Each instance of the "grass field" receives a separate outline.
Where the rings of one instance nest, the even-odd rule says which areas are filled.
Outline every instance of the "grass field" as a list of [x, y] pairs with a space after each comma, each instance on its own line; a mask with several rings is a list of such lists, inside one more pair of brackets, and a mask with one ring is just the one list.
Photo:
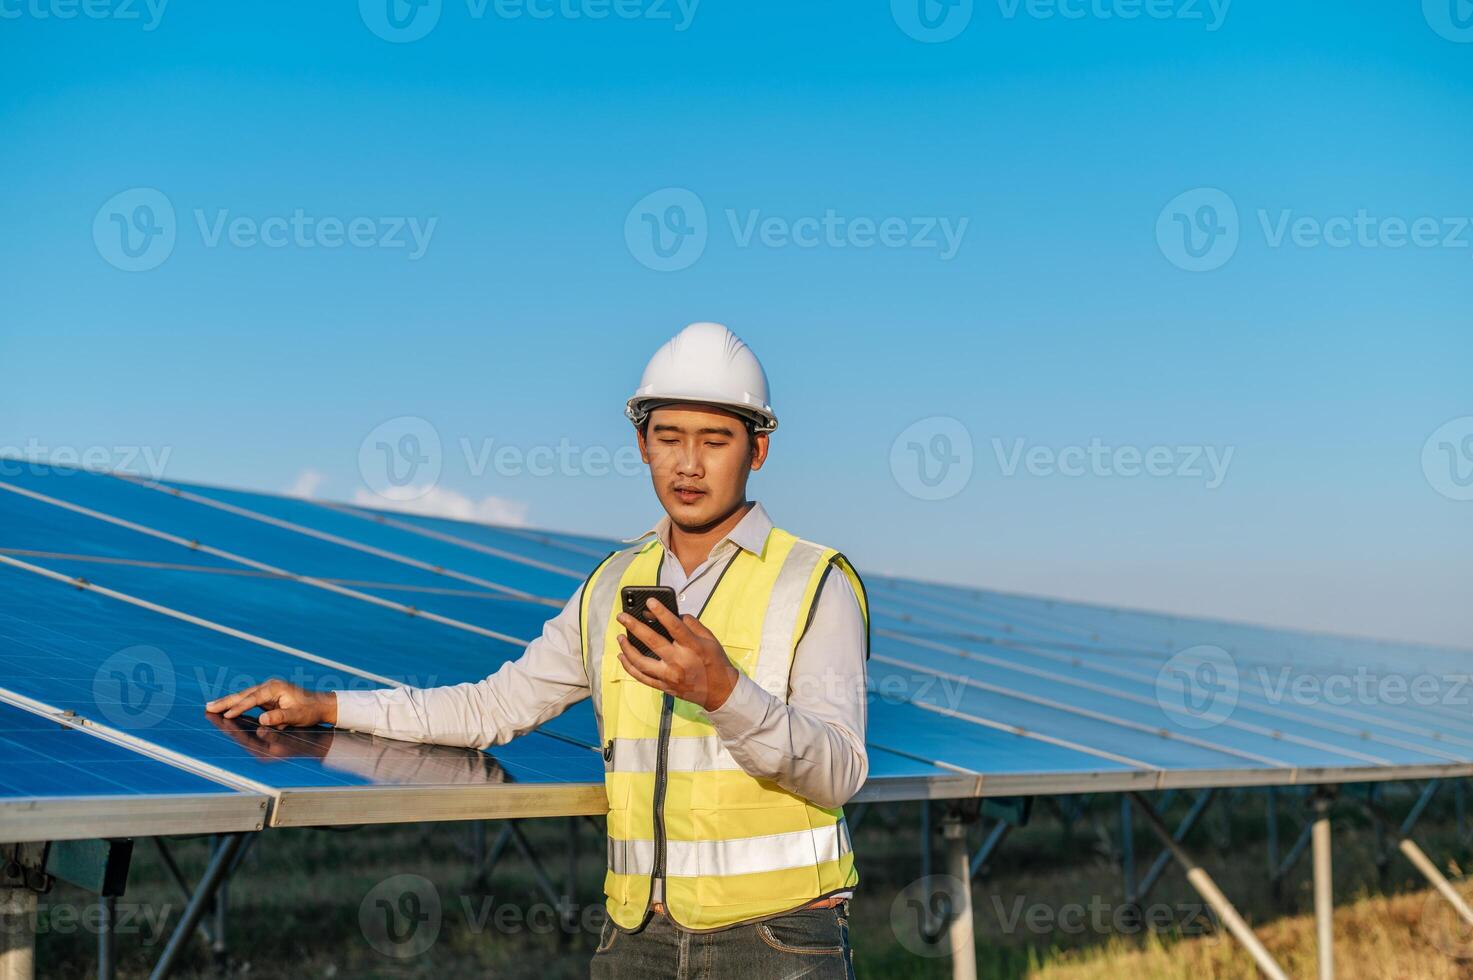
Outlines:
[[[580, 831], [579, 894], [583, 927], [561, 930], [521, 856], [509, 851], [486, 889], [475, 887], [470, 859], [471, 828], [463, 824], [379, 826], [348, 831], [287, 830], [267, 832], [247, 855], [229, 890], [228, 974], [269, 978], [342, 977], [451, 978], [488, 976], [545, 980], [585, 975], [598, 930], [603, 838], [586, 821]], [[1133, 980], [1246, 980], [1258, 976], [1249, 958], [1215, 925], [1177, 869], [1169, 869], [1143, 908], [1159, 929], [1139, 928], [1121, 902], [1115, 835], [1117, 807], [1113, 799], [1096, 801], [1090, 817], [1066, 829], [1046, 806], [1011, 835], [974, 891], [980, 976], [1005, 980], [1076, 980], [1123, 977]], [[1384, 883], [1377, 876], [1373, 831], [1347, 806], [1337, 809], [1335, 824], [1336, 953], [1341, 980], [1450, 980], [1473, 977], [1473, 939], [1400, 856], [1392, 856]], [[1261, 795], [1241, 794], [1219, 803], [1187, 841], [1292, 977], [1316, 975], [1307, 859], [1293, 872], [1277, 900], [1268, 886]], [[903, 894], [919, 873], [919, 810], [912, 804], [869, 812], [855, 836], [863, 880], [851, 925], [860, 976], [931, 978], [951, 975], [944, 956], [920, 955]], [[160, 920], [177, 918], [184, 900], [150, 843], [140, 840], [122, 910], [118, 948], [121, 977], [145, 977], [168, 936]], [[95, 968], [95, 932], [87, 920], [89, 896], [62, 884], [41, 900], [37, 958], [42, 978], [88, 976]], [[1458, 841], [1448, 803], [1431, 808], [1414, 835], [1458, 884], [1469, 849]], [[567, 820], [525, 824], [552, 877], [560, 881], [567, 866]], [[427, 926], [402, 944], [386, 946], [378, 897], [405, 915], [429, 916], [438, 902], [438, 932]], [[177, 977], [217, 976], [204, 940], [196, 938]], [[171, 844], [187, 874], [197, 875], [206, 860], [208, 841], [190, 840]], [[1300, 827], [1297, 807], [1281, 801], [1285, 849]], [[1153, 840], [1137, 836], [1137, 866], [1143, 871], [1157, 852]]]

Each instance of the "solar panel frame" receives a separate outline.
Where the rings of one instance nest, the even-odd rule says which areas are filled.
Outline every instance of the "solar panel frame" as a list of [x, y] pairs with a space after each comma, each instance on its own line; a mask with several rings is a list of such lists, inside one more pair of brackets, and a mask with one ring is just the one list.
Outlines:
[[[88, 743], [78, 747], [114, 766], [124, 763], [134, 773], [156, 767], [162, 782], [172, 778], [182, 789], [168, 792], [155, 785], [151, 791], [97, 792], [95, 782], [84, 792], [49, 793], [33, 786], [29, 793], [0, 786], [0, 842], [21, 842], [173, 834], [228, 833], [263, 829], [270, 803], [268, 796], [198, 772], [195, 767], [155, 754], [75, 717], [0, 688], [0, 717], [7, 725], [32, 721], [36, 725], [74, 732]], [[25, 744], [19, 739], [0, 736], [0, 743], [10, 743], [9, 754], [14, 755]], [[19, 766], [12, 763], [13, 768], [0, 770], [15, 781]], [[67, 760], [52, 755], [53, 762], [65, 764]]]

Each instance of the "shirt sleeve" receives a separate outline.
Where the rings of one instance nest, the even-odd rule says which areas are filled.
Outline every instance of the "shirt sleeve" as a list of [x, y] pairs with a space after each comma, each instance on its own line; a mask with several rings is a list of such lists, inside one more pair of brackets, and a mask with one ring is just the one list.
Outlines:
[[539, 726], [591, 694], [581, 648], [579, 610], [582, 591], [581, 586], [561, 611], [544, 625], [542, 635], [528, 645], [523, 655], [480, 681], [429, 688], [398, 687], [366, 691], [337, 691], [337, 727], [401, 740], [481, 748], [502, 744]]
[[707, 714], [727, 750], [749, 775], [771, 781], [823, 808], [840, 807], [856, 793], [867, 777], [866, 726], [866, 629], [859, 601], [845, 574], [832, 567], [823, 583], [809, 625], [796, 650], [786, 702], [766, 691], [744, 674], [723, 706]]

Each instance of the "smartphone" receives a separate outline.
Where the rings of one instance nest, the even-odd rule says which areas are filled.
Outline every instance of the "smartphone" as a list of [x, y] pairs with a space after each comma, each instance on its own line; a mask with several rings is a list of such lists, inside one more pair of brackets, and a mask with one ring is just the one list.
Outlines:
[[[621, 590], [622, 611], [635, 617], [667, 640], [670, 638], [668, 630], [648, 607], [647, 600], [652, 597], [662, 604], [674, 615], [679, 616], [676, 594], [673, 588], [666, 586], [624, 586]], [[628, 632], [627, 637], [634, 648], [647, 657], [659, 659], [636, 635]]]

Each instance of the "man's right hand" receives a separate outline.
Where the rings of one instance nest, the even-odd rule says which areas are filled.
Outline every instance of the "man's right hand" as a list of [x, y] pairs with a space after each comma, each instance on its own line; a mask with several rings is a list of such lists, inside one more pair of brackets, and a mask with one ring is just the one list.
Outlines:
[[256, 706], [265, 709], [258, 719], [259, 724], [266, 727], [305, 727], [321, 724], [335, 725], [337, 720], [337, 698], [334, 692], [312, 692], [279, 679], [271, 679], [261, 684], [221, 697], [206, 704], [205, 710], [212, 713], [223, 713], [224, 718], [231, 719]]

